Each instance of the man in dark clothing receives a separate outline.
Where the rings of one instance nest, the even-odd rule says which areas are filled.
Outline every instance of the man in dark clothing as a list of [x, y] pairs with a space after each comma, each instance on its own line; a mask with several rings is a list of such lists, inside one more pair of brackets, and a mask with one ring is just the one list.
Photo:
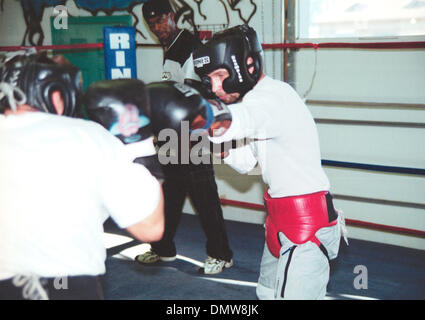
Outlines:
[[[212, 164], [211, 160], [197, 164], [192, 163], [190, 157], [184, 157], [189, 159], [188, 163], [183, 162], [182, 148], [174, 150], [177, 154], [177, 161], [163, 165], [163, 169], [165, 177], [163, 185], [165, 204], [165, 230], [163, 239], [158, 242], [151, 243], [151, 250], [135, 257], [139, 263], [154, 263], [158, 261], [172, 261], [176, 259], [176, 248], [173, 240], [180, 220], [185, 199], [188, 194], [199, 216], [201, 224], [207, 239], [206, 248], [207, 256], [202, 271], [206, 274], [214, 274], [219, 273], [225, 268], [229, 268], [233, 265], [232, 252], [229, 245]], [[195, 74], [191, 52], [201, 44], [199, 39], [186, 29], [180, 30], [177, 26], [172, 8], [167, 0], [150, 0], [142, 6], [143, 16], [149, 27], [164, 48], [164, 55], [162, 80], [170, 80], [182, 83], [187, 79], [199, 81], [199, 77]]]

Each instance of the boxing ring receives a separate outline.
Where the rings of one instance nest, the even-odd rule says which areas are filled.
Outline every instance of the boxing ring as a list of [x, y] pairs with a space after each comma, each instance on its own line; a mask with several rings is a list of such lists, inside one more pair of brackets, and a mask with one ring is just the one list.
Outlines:
[[[264, 50], [292, 50], [313, 49], [316, 51], [323, 48], [330, 49], [340, 49], [345, 48], [361, 50], [369, 49], [380, 50], [392, 50], [417, 49], [421, 50], [425, 49], [425, 41], [416, 41], [414, 42], [366, 42], [358, 43], [336, 42], [314, 43], [286, 43], [262, 44]], [[354, 169], [369, 172], [380, 172], [413, 176], [425, 178], [425, 168], [401, 167], [342, 161], [337, 161], [329, 159], [322, 159], [322, 165], [325, 167]], [[351, 219], [346, 219], [346, 225], [354, 227], [364, 228], [377, 231], [387, 232], [421, 238], [425, 239], [425, 231], [423, 230], [374, 223], [367, 221]], [[63, 50], [99, 50], [104, 49], [104, 43], [91, 43], [89, 44], [55, 45], [29, 46], [0, 46], [0, 52], [4, 52], [24, 50], [32, 48], [38, 51], [53, 51], [57, 52]], [[419, 209], [425, 209], [425, 204], [360, 197], [351, 196], [339, 194], [333, 194], [335, 199], [368, 202], [407, 207]], [[221, 203], [225, 206], [232, 206], [245, 209], [251, 209], [260, 211], [264, 211], [265, 209], [263, 204], [254, 203], [232, 199], [222, 198]], [[160, 48], [161, 45], [137, 43], [136, 48], [151, 47], [156, 47]], [[412, 106], [421, 110], [425, 110], [425, 104], [405, 104], [405, 106]], [[340, 102], [306, 100], [306, 103], [342, 103]], [[425, 124], [418, 123], [414, 125], [418, 128], [425, 129]], [[377, 103], [376, 105], [384, 106], [385, 102], [381, 104]]]

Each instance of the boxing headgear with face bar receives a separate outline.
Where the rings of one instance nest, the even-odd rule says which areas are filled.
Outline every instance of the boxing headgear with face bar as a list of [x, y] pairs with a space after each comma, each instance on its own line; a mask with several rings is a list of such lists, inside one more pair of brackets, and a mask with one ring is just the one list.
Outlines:
[[64, 103], [64, 110], [63, 115], [69, 116], [73, 115], [78, 105], [82, 87], [81, 71], [76, 67], [71, 65], [59, 65], [44, 55], [40, 54], [29, 53], [15, 55], [0, 62], [0, 112], [3, 113], [6, 108], [15, 109], [17, 104], [27, 104], [41, 111], [56, 114], [57, 112], [52, 100], [52, 92], [59, 91]]
[[[209, 80], [208, 74], [220, 68], [225, 68], [229, 73], [229, 77], [224, 80], [222, 86], [226, 93], [231, 93], [238, 92], [242, 97], [256, 85], [263, 72], [263, 51], [255, 30], [246, 24], [215, 33], [211, 40], [202, 46], [193, 53], [195, 71], [201, 78], [205, 86], [211, 87]], [[248, 56], [252, 58], [253, 62], [248, 65], [247, 60]], [[254, 72], [250, 74], [249, 69], [253, 67]]]

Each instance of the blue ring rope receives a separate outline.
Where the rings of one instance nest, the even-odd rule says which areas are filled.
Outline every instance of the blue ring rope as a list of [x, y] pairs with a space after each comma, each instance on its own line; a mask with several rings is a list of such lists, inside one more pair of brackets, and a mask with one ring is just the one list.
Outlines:
[[386, 172], [395, 173], [408, 174], [425, 176], [425, 169], [415, 168], [402, 167], [390, 166], [377, 165], [357, 163], [337, 161], [331, 160], [322, 160], [322, 165], [336, 167], [349, 168], [367, 170], [371, 171]]

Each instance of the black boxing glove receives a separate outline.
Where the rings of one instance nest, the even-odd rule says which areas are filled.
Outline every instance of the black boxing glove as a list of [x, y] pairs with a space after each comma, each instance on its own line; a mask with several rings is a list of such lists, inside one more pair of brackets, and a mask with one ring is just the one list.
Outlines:
[[[214, 116], [214, 120], [209, 129], [210, 136], [218, 136], [223, 134], [231, 124], [231, 114], [226, 105], [226, 104], [219, 99], [217, 97], [212, 91], [210, 83], [205, 81], [199, 81], [191, 79], [185, 79], [184, 83], [196, 89], [209, 102]], [[192, 123], [191, 130], [195, 130], [200, 124]], [[200, 120], [199, 116], [197, 120]], [[200, 123], [203, 123], [202, 119]], [[208, 79], [210, 77], [205, 77]]]
[[217, 99], [216, 95], [212, 92], [211, 86], [210, 84], [208, 85], [203, 82], [192, 79], [185, 79], [184, 82], [186, 84], [197, 90], [205, 99]]
[[232, 119], [231, 113], [226, 104], [217, 99], [209, 99], [208, 102], [208, 111], [203, 113], [199, 113], [190, 123], [190, 130], [193, 132], [200, 132], [205, 131], [212, 137], [217, 137], [223, 135], [231, 125]]
[[100, 124], [117, 137], [124, 143], [131, 154], [134, 158], [134, 162], [144, 165], [156, 178], [162, 179], [163, 175], [153, 142], [153, 138], [150, 119], [151, 113], [145, 85], [142, 81], [135, 79], [117, 79], [98, 81], [90, 85], [84, 95], [84, 103], [89, 119]]
[[174, 130], [180, 135], [183, 121], [189, 121], [189, 128], [192, 122], [199, 118], [196, 128], [200, 130], [207, 130], [213, 122], [214, 118], [210, 104], [207, 100], [205, 100], [197, 90], [188, 85], [171, 81], [163, 81], [147, 84], [147, 89], [150, 102], [151, 110], [152, 129], [155, 135], [159, 135], [159, 132], [164, 129], [170, 129]]
[[114, 80], [106, 80], [94, 82], [89, 86], [84, 95], [84, 103], [89, 119], [100, 124], [117, 137], [125, 144], [133, 143], [150, 137], [152, 133], [149, 126], [150, 122], [150, 109], [146, 91], [145, 85], [142, 81], [134, 79], [118, 79]]

